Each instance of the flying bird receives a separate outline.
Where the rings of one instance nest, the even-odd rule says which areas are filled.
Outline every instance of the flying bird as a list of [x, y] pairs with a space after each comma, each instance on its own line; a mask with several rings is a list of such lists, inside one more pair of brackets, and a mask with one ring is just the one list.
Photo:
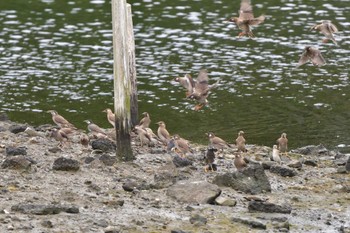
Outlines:
[[239, 12], [239, 17], [232, 17], [227, 21], [235, 23], [242, 31], [243, 32], [239, 33], [238, 37], [248, 36], [249, 37], [254, 37], [254, 35], [252, 31], [251, 26], [255, 26], [261, 23], [265, 20], [265, 16], [263, 15], [260, 16], [256, 18], [254, 18], [253, 11], [253, 9], [251, 5], [250, 0], [242, 0]]
[[303, 65], [309, 61], [310, 60], [313, 64], [317, 66], [321, 66], [325, 64], [326, 62], [320, 51], [317, 48], [309, 46], [306, 46], [299, 60], [297, 67], [299, 67]]
[[317, 24], [311, 27], [310, 30], [317, 30], [319, 31], [327, 37], [324, 39], [323, 40], [324, 43], [328, 42], [330, 39], [336, 46], [337, 44], [337, 43], [335, 39], [333, 34], [337, 32], [339, 32], [338, 31], [337, 27], [328, 20], [324, 20], [320, 23], [322, 24]]
[[183, 77], [177, 77], [173, 80], [177, 82], [187, 90], [186, 93], [186, 97], [187, 97], [191, 95], [193, 91], [193, 86], [194, 88], [195, 84], [190, 74], [187, 74]]
[[219, 81], [213, 84], [214, 85], [209, 85], [209, 79], [208, 74], [206, 69], [201, 69], [203, 70], [200, 70], [199, 74], [196, 80], [193, 80], [190, 82], [192, 86], [191, 85], [192, 93], [186, 98], [195, 99], [199, 104], [195, 106], [195, 110], [197, 111], [207, 104], [208, 104], [208, 100], [207, 99], [209, 95], [210, 90], [218, 86]]

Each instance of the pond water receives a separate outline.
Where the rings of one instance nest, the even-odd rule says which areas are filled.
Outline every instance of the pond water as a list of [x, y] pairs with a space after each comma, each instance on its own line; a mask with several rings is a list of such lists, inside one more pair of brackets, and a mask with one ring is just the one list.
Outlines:
[[[237, 15], [241, 1], [223, 0], [207, 1], [167, 0], [128, 0], [132, 5], [136, 48], [138, 84], [139, 112], [149, 111], [153, 123], [164, 120], [171, 135], [177, 133], [183, 137], [197, 143], [207, 143], [206, 132], [212, 131], [232, 144], [239, 130], [245, 131], [248, 144], [273, 145], [282, 132], [287, 132], [290, 149], [310, 144], [323, 144], [331, 149], [337, 148], [342, 151], [350, 151], [350, 100], [349, 70], [350, 50], [349, 46], [350, 6], [348, 1], [303, 0], [283, 1], [252, 1], [255, 16], [266, 15], [266, 22], [254, 28], [255, 38], [236, 38], [240, 30], [235, 26], [225, 22], [229, 17]], [[55, 109], [78, 127], [85, 128], [83, 120], [90, 119], [102, 127], [110, 127], [102, 110], [108, 107], [113, 108], [113, 63], [110, 1], [106, 0], [40, 0], [12, 0], [0, 2], [0, 76], [0, 112], [7, 112], [11, 120], [38, 125], [52, 122], [48, 109]], [[208, 106], [197, 112], [193, 110], [195, 103], [185, 98], [185, 90], [171, 80], [190, 72], [195, 78], [202, 67], [209, 71], [210, 84], [220, 80], [221, 85], [210, 94]], [[296, 65], [303, 49], [307, 44], [319, 48], [328, 62], [325, 66], [315, 67], [309, 63], [296, 69]], [[310, 32], [308, 28], [324, 19], [331, 20], [338, 28], [340, 32], [336, 34], [339, 46], [329, 43], [322, 43], [323, 36], [318, 32]]]

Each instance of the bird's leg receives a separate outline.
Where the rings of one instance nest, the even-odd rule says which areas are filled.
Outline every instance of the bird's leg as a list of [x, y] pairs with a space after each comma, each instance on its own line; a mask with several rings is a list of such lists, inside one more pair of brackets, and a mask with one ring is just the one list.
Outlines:
[[204, 168], [205, 173], [206, 172], [208, 172], [208, 167], [206, 165]]
[[244, 32], [240, 32], [238, 35], [239, 39], [240, 38], [244, 36], [245, 36], [246, 33]]
[[213, 168], [212, 163], [208, 166], [210, 166], [212, 172], [214, 172]]
[[248, 35], [250, 38], [254, 38], [255, 37], [252, 31], [250, 31], [249, 33], [248, 31]]
[[198, 111], [202, 108], [203, 108], [204, 105], [203, 104], [199, 104], [195, 106], [194, 110], [197, 111]]

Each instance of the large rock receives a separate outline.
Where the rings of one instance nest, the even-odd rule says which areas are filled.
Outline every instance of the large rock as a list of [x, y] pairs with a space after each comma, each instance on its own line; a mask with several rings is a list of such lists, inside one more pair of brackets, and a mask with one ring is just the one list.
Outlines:
[[173, 163], [169, 164], [167, 164], [160, 168], [154, 175], [154, 183], [152, 184], [152, 188], [159, 189], [166, 188], [174, 184], [177, 180], [178, 175], [178, 171]]
[[100, 138], [99, 139], [93, 140], [91, 143], [92, 149], [97, 150], [99, 150], [103, 152], [108, 152], [117, 150], [116, 149], [116, 144], [112, 141], [108, 139]]
[[287, 204], [281, 205], [269, 202], [254, 201], [250, 201], [248, 205], [248, 210], [251, 211], [255, 211], [269, 213], [279, 213], [290, 214], [292, 210], [291, 206]]
[[270, 168], [270, 172], [278, 174], [284, 177], [292, 177], [297, 175], [297, 173], [294, 169], [284, 165], [276, 165], [278, 164], [271, 166]]
[[177, 155], [173, 158], [173, 162], [176, 167], [184, 167], [192, 165], [193, 162], [190, 160], [186, 158], [181, 158], [181, 157]]
[[259, 164], [253, 164], [239, 172], [237, 171], [218, 175], [214, 178], [213, 183], [222, 186], [230, 187], [236, 190], [242, 191], [246, 193], [255, 194], [261, 193], [266, 191], [271, 193], [271, 186], [269, 181], [264, 171], [264, 168]]
[[27, 148], [25, 147], [6, 147], [6, 155], [8, 156], [23, 155], [27, 155]]
[[6, 159], [5, 160], [2, 164], [1, 167], [3, 168], [14, 169], [23, 170], [27, 170], [31, 168], [31, 166], [32, 162], [28, 159], [22, 155], [18, 155], [20, 156], [12, 156]]
[[53, 170], [68, 171], [75, 171], [79, 170], [80, 166], [80, 165], [79, 161], [72, 159], [63, 157], [59, 157], [61, 158], [56, 159], [53, 164]]
[[113, 164], [117, 161], [116, 156], [111, 156], [107, 154], [104, 154], [100, 156], [99, 160], [104, 164], [107, 166], [113, 166]]
[[15, 134], [22, 132], [24, 132], [27, 127], [26, 125], [12, 125], [9, 127], [9, 131]]
[[18, 212], [26, 214], [45, 215], [57, 214], [61, 212], [72, 213], [79, 213], [79, 208], [74, 206], [69, 206], [53, 205], [33, 204], [19, 204], [11, 207], [12, 212], [13, 211]]
[[295, 149], [290, 152], [300, 154], [307, 155], [328, 155], [329, 153], [329, 151], [322, 145], [316, 145], [318, 146], [312, 145], [308, 145], [310, 146], [307, 146]]
[[252, 228], [265, 229], [266, 229], [266, 224], [264, 224], [264, 223], [260, 221], [247, 218], [238, 217], [234, 217], [233, 216], [232, 221], [236, 223], [237, 222], [247, 225], [251, 226]]
[[187, 180], [187, 181], [180, 182], [170, 187], [167, 191], [167, 195], [174, 198], [179, 201], [185, 203], [199, 204], [214, 203], [214, 201], [221, 193], [221, 189], [216, 185], [209, 183], [205, 181], [191, 181]]

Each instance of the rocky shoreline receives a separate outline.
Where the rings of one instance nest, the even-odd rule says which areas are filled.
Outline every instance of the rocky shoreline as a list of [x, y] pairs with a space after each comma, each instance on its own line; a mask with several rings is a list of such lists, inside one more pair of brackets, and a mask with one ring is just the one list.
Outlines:
[[27, 126], [9, 121], [5, 116], [0, 119], [0, 199], [0, 232], [102, 232], [106, 233], [123, 232], [171, 232], [175, 233], [204, 232], [208, 233], [235, 232], [350, 232], [350, 156], [334, 151], [329, 151], [321, 145], [307, 146], [290, 151], [287, 156], [282, 156], [282, 164], [271, 161], [272, 148], [254, 145], [247, 145], [248, 152], [243, 154], [249, 166], [238, 172], [233, 163], [233, 156], [237, 153], [235, 148], [225, 150], [215, 162], [218, 171], [204, 172], [206, 147], [201, 145], [195, 146], [193, 155], [182, 159], [172, 152], [168, 153], [161, 147], [141, 147], [137, 140], [133, 140], [133, 149], [137, 159], [132, 162], [116, 162], [113, 142], [102, 139], [94, 140], [87, 148], [80, 144], [77, 138], [72, 137], [69, 144], [59, 147], [58, 142], [47, 136], [47, 130], [53, 127], [49, 125], [34, 127], [41, 135], [31, 136], [24, 132]]

